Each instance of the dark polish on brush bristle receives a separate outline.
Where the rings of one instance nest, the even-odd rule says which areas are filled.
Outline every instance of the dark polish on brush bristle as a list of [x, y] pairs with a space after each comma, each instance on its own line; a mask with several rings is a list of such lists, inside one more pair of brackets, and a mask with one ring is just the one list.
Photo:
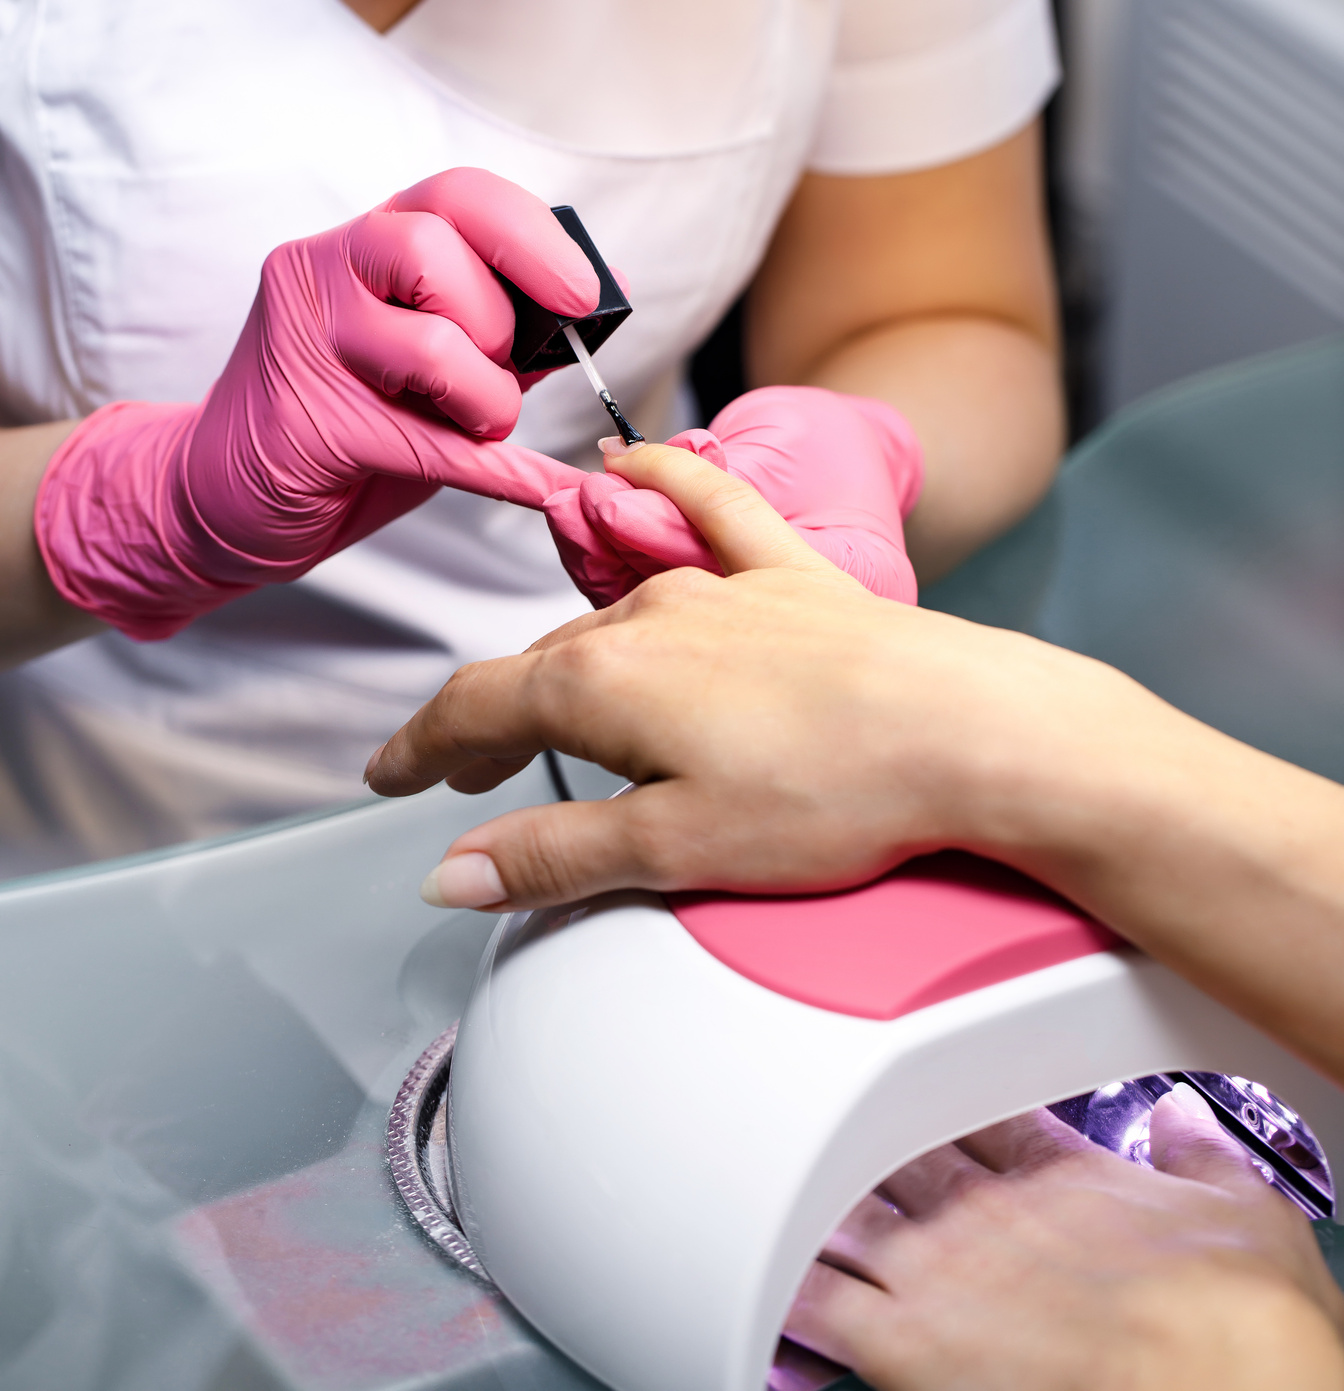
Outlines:
[[625, 445], [632, 445], [637, 443], [646, 442], [646, 438], [627, 421], [609, 391], [600, 392], [600, 398], [604, 406], [611, 417]]

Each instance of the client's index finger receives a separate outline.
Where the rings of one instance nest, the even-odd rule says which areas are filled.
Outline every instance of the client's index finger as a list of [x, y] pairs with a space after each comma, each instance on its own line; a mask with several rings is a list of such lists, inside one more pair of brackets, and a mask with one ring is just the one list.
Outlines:
[[689, 451], [666, 445], [646, 444], [619, 455], [607, 455], [606, 468], [638, 486], [665, 494], [704, 538], [727, 575], [755, 569], [783, 568], [841, 575], [841, 571], [804, 542], [788, 522], [749, 484]]
[[397, 731], [374, 757], [365, 775], [372, 791], [383, 796], [410, 796], [454, 775], [482, 758], [524, 762], [549, 746], [529, 676], [543, 654], [527, 653], [473, 664], [460, 668], [437, 694]]

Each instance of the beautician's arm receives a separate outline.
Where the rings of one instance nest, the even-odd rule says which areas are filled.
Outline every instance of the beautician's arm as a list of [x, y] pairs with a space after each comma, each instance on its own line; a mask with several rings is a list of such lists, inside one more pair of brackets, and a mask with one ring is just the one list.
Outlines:
[[1064, 439], [1055, 297], [1042, 190], [1039, 122], [994, 148], [943, 167], [886, 177], [804, 176], [747, 298], [747, 371], [751, 384], [805, 383], [886, 400], [907, 415], [923, 445], [926, 471], [925, 492], [906, 526], [907, 548], [921, 581], [935, 578], [1024, 515], [1045, 491], [1053, 477]]
[[49, 578], [34, 536], [33, 511], [38, 485], [51, 456], [77, 422], [67, 421], [0, 430], [0, 669], [10, 667], [42, 653], [102, 630], [105, 625], [62, 600]]
[[816, 554], [746, 485], [682, 451], [653, 445], [608, 463], [636, 484], [664, 490], [713, 546], [729, 579], [687, 569], [654, 578], [616, 605], [563, 628], [525, 655], [466, 667], [371, 761], [369, 785], [388, 796], [415, 792], [444, 777], [465, 792], [492, 786], [547, 746], [597, 761], [643, 786], [616, 801], [531, 808], [489, 822], [457, 840], [432, 880], [443, 900], [467, 906], [554, 904], [611, 888], [821, 889], [862, 882], [914, 853], [951, 845], [995, 857], [1045, 881], [1344, 1084], [1344, 787], [1241, 744], [1182, 714], [1109, 666], [1023, 636], [875, 598]]

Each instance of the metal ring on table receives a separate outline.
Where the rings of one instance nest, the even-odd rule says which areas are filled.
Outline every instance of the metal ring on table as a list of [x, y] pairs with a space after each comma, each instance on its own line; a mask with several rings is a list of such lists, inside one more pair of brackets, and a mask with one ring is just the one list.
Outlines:
[[456, 1022], [426, 1048], [403, 1081], [388, 1117], [387, 1152], [393, 1179], [408, 1212], [428, 1238], [454, 1262], [488, 1285], [494, 1286], [455, 1218], [447, 1172], [446, 1116], [449, 1074], [458, 1027]]

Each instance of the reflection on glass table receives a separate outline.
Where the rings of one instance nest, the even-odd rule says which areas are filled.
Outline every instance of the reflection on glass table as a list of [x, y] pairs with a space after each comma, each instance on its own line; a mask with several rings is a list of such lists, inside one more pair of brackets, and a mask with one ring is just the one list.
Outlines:
[[541, 761], [499, 792], [468, 800], [440, 788], [421, 797], [348, 811], [226, 841], [4, 885], [0, 893], [0, 1375], [3, 1391], [348, 1391], [518, 1386], [538, 1391], [593, 1387], [591, 1380], [528, 1330], [496, 1295], [442, 1261], [407, 1217], [387, 1174], [383, 1134], [388, 1108], [409, 1063], [461, 1010], [493, 918], [478, 913], [439, 913], [418, 901], [417, 883], [457, 833], [512, 806], [554, 799]]

